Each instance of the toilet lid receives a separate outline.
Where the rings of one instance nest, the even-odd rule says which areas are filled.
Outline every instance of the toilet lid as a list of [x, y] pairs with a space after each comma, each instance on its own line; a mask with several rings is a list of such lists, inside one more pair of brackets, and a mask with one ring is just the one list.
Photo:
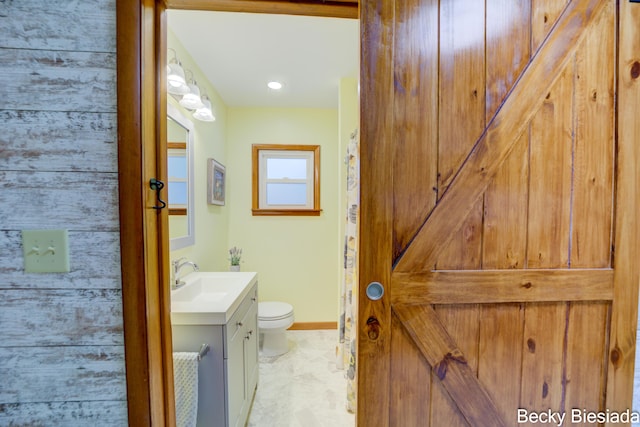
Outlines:
[[286, 318], [290, 316], [293, 312], [293, 308], [290, 304], [282, 302], [260, 302], [258, 308], [258, 320], [278, 320]]

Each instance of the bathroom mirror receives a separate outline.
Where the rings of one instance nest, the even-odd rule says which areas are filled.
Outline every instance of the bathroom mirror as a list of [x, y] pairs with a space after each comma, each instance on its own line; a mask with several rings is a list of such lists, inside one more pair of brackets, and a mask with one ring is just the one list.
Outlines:
[[167, 157], [168, 183], [169, 230], [170, 240], [170, 250], [175, 250], [195, 244], [195, 234], [194, 183], [194, 130], [193, 123], [189, 120], [174, 106], [167, 104], [167, 143], [168, 153]]

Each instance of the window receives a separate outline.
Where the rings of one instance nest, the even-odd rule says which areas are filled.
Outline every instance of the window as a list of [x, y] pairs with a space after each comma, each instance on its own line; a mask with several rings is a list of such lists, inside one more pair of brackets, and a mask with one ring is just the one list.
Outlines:
[[252, 151], [253, 177], [253, 215], [297, 215], [318, 216], [320, 212], [319, 155], [320, 147], [316, 145], [279, 145], [255, 144]]
[[186, 143], [174, 142], [168, 142], [168, 191], [169, 215], [187, 215], [188, 195], [188, 191], [187, 150]]

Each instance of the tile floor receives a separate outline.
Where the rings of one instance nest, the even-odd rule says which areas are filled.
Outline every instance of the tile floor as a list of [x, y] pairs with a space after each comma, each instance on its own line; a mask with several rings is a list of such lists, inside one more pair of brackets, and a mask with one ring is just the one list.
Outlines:
[[257, 391], [248, 421], [248, 427], [354, 427], [356, 417], [345, 409], [346, 383], [344, 371], [336, 369], [335, 356], [335, 349], [337, 338], [337, 330], [314, 330], [312, 331], [287, 331], [291, 351], [281, 356], [275, 357], [260, 356], [259, 379]]

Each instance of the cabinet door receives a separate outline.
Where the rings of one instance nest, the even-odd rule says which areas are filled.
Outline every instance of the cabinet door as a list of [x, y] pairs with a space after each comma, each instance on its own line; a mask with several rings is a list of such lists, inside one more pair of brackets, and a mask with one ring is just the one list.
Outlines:
[[258, 336], [257, 313], [258, 305], [256, 301], [248, 312], [244, 322], [247, 330], [244, 342], [245, 375], [247, 399], [248, 400], [247, 404], [250, 405], [255, 390], [257, 385], [259, 368], [258, 361]]
[[228, 402], [227, 421], [227, 425], [232, 426], [236, 425], [243, 409], [246, 394], [245, 387], [244, 364], [244, 344], [245, 338], [244, 327], [240, 327], [228, 342], [228, 357], [225, 361], [226, 365]]

